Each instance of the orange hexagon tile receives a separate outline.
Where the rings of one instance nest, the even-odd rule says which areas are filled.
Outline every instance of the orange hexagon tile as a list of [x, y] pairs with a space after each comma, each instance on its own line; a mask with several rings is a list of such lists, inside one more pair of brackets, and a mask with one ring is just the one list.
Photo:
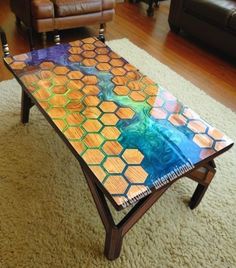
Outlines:
[[144, 156], [138, 149], [126, 149], [123, 154], [122, 157], [128, 164], [141, 164], [142, 160], [143, 160]]
[[77, 54], [73, 54], [68, 57], [69, 61], [74, 62], [81, 62], [83, 58], [83, 57]]
[[129, 97], [135, 101], [140, 102], [144, 101], [145, 100], [147, 96], [144, 92], [140, 91], [132, 91], [129, 96]]
[[125, 175], [128, 180], [132, 183], [144, 183], [148, 176], [147, 172], [140, 166], [129, 166], [125, 172]]
[[100, 47], [95, 49], [96, 54], [102, 54], [107, 55], [109, 53], [109, 49], [105, 47]]
[[128, 78], [125, 76], [117, 76], [113, 78], [112, 81], [114, 84], [119, 86], [126, 85], [128, 81]]
[[87, 95], [98, 95], [100, 91], [98, 87], [94, 85], [88, 85], [83, 88], [83, 92]]
[[137, 91], [143, 90], [145, 87], [145, 85], [139, 81], [132, 81], [128, 83], [127, 86], [128, 86], [130, 90]]
[[54, 73], [60, 75], [64, 75], [68, 73], [69, 71], [70, 70], [66, 67], [62, 66], [58, 66], [54, 68], [53, 71]]
[[21, 70], [27, 65], [23, 62], [18, 62], [16, 61], [10, 64], [10, 65], [13, 70]]
[[93, 51], [83, 51], [82, 54], [83, 57], [86, 58], [94, 58], [96, 55], [97, 54]]
[[204, 148], [208, 148], [212, 146], [213, 142], [213, 141], [208, 135], [204, 134], [196, 134], [193, 139], [193, 140], [199, 147]]
[[109, 173], [116, 174], [122, 173], [122, 172], [124, 169], [126, 165], [121, 159], [122, 158], [117, 157], [113, 157], [114, 156], [110, 157], [107, 157], [103, 165], [103, 166]]
[[39, 66], [41, 69], [51, 69], [55, 67], [55, 64], [53, 62], [47, 61], [42, 62]]
[[185, 117], [184, 117], [180, 114], [172, 114], [168, 119], [173, 125], [177, 126], [181, 126], [185, 125], [187, 121]]
[[66, 109], [70, 112], [80, 112], [84, 109], [84, 105], [79, 101], [71, 101], [66, 105]]
[[44, 79], [42, 80], [47, 79], [51, 79], [54, 75], [54, 73], [52, 71], [48, 70], [42, 70], [39, 74], [40, 79]]
[[215, 128], [209, 128], [208, 133], [211, 137], [217, 140], [223, 139], [224, 135], [222, 132]]
[[215, 146], [215, 150], [219, 151], [226, 147], [228, 144], [228, 142], [224, 141], [216, 141]]
[[96, 96], [88, 96], [84, 98], [84, 103], [88, 106], [98, 106], [100, 102], [100, 99]]
[[102, 63], [106, 63], [110, 61], [110, 57], [106, 55], [97, 55], [95, 59], [99, 62]]
[[83, 125], [83, 127], [86, 131], [91, 132], [99, 132], [99, 131], [102, 127], [101, 123], [98, 120], [94, 119], [88, 119]]
[[45, 89], [45, 90], [49, 89], [52, 85], [51, 81], [45, 80], [39, 80], [37, 83], [38, 87], [41, 89]]
[[132, 119], [134, 117], [135, 113], [131, 108], [123, 107], [121, 107], [121, 109], [120, 107], [116, 113], [117, 114], [119, 118], [124, 119]]
[[48, 99], [51, 95], [47, 90], [43, 89], [41, 89], [37, 90], [34, 94], [34, 97], [38, 99], [39, 100], [48, 100]]
[[106, 125], [116, 125], [119, 120], [119, 119], [115, 114], [111, 113], [104, 113], [101, 117], [100, 119], [103, 124]]
[[101, 114], [101, 111], [96, 107], [95, 107], [89, 106], [91, 107], [86, 107], [84, 111], [82, 112], [84, 116], [85, 114], [86, 118], [90, 118], [90, 119], [94, 118], [98, 118]]
[[53, 119], [53, 121], [60, 130], [63, 131], [67, 125], [65, 121], [61, 119]]
[[106, 141], [103, 146], [102, 148], [104, 152], [108, 155], [118, 155], [122, 152], [123, 148], [121, 144], [117, 141]]
[[69, 78], [73, 80], [74, 79], [81, 79], [83, 77], [83, 73], [82, 73], [79, 71], [70, 71], [67, 75]]
[[71, 81], [67, 83], [67, 87], [72, 90], [79, 90], [83, 88], [84, 84], [84, 83], [79, 80], [73, 80], [75, 81]]
[[69, 127], [63, 132], [64, 134], [67, 138], [68, 139], [80, 140], [83, 137], [84, 133], [83, 129], [80, 127], [73, 127], [71, 126]]
[[65, 118], [65, 119], [69, 125], [73, 126], [81, 124], [85, 119], [84, 116], [80, 115], [82, 114], [78, 112], [73, 112], [75, 113], [68, 114]]
[[98, 78], [96, 76], [92, 75], [87, 75], [83, 77], [82, 80], [84, 83], [84, 84], [89, 85], [94, 85], [98, 83]]
[[151, 96], [153, 97], [149, 97], [147, 101], [148, 104], [153, 107], [162, 107], [164, 103], [163, 99], [159, 98], [161, 97]]
[[166, 111], [162, 108], [152, 108], [150, 112], [151, 115], [156, 119], [166, 119], [167, 115], [168, 115]]
[[135, 197], [139, 194], [142, 193], [147, 192], [147, 187], [143, 185], [131, 185], [127, 193], [128, 198], [131, 199]]
[[99, 149], [87, 149], [83, 155], [84, 156], [82, 156], [86, 163], [90, 165], [91, 164], [100, 164], [103, 160], [105, 156], [104, 155]]
[[104, 184], [105, 188], [110, 192], [108, 193], [115, 194], [121, 194], [125, 193], [126, 189], [127, 189], [128, 185], [127, 181], [121, 176], [117, 175], [112, 175], [114, 176], [109, 176]]
[[63, 75], [55, 75], [52, 80], [55, 86], [56, 85], [65, 85], [68, 81], [69, 83], [69, 78], [68, 80], [67, 76]]
[[85, 50], [94, 50], [95, 48], [95, 46], [94, 45], [89, 43], [90, 44], [86, 44], [82, 45], [82, 49]]
[[116, 67], [112, 69], [111, 72], [113, 75], [118, 76], [122, 76], [126, 74], [126, 70], [120, 67]]
[[81, 154], [86, 150], [86, 146], [82, 143], [79, 141], [70, 141], [71, 144], [76, 151], [77, 153]]
[[85, 95], [83, 94], [84, 93], [78, 90], [70, 90], [67, 95], [67, 98], [71, 100], [78, 100], [76, 101], [82, 100]]
[[124, 86], [116, 86], [113, 91], [118, 95], [123, 96], [124, 96], [128, 95], [130, 91], [128, 87]]
[[65, 94], [68, 90], [68, 88], [64, 86], [60, 85], [62, 86], [55, 86], [51, 88], [51, 91], [56, 94]]
[[83, 59], [82, 63], [84, 66], [91, 67], [95, 66], [97, 63], [98, 62], [94, 59], [89, 59], [85, 58], [87, 59]]
[[148, 85], [145, 89], [144, 91], [147, 95], [152, 96], [153, 96], [157, 95], [159, 91], [158, 86], [154, 85]]
[[39, 81], [39, 79], [36, 75], [32, 74], [28, 75], [23, 75], [21, 78], [22, 82], [27, 86], [28, 86], [35, 83]]
[[110, 62], [110, 64], [114, 67], [120, 67], [124, 65], [124, 61], [121, 59], [112, 59]]
[[105, 112], [115, 112], [115, 111], [117, 108], [117, 106], [114, 102], [110, 101], [104, 101], [99, 105], [101, 106], [99, 106], [102, 111]]
[[111, 65], [108, 63], [100, 63], [96, 65], [96, 68], [100, 71], [109, 71], [111, 69]]
[[68, 103], [68, 99], [62, 95], [55, 95], [51, 97], [49, 101], [52, 106], [56, 107], [60, 107], [64, 106]]
[[104, 139], [100, 134], [96, 133], [88, 133], [83, 140], [83, 141], [88, 148], [91, 148], [98, 147], [103, 143]]
[[118, 129], [117, 127], [107, 126], [103, 128], [101, 132], [101, 133], [106, 139], [110, 140], [114, 140], [118, 139], [118, 138], [121, 134], [121, 133]]
[[73, 54], [80, 54], [83, 50], [79, 47], [71, 47], [69, 50], [70, 53]]
[[188, 123], [187, 127], [193, 131], [195, 133], [204, 133], [206, 131], [207, 127], [202, 121], [198, 120], [192, 120]]
[[103, 169], [102, 167], [98, 166], [89, 166], [89, 167], [95, 175], [100, 182], [102, 182], [105, 178], [107, 174], [106, 173]]

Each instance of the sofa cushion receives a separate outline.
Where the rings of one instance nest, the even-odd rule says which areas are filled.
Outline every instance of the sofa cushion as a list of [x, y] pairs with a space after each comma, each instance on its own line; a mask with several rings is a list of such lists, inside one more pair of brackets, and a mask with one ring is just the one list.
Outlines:
[[102, 10], [102, 0], [52, 0], [54, 4], [55, 9], [55, 13], [56, 17], [61, 17], [77, 15], [84, 14], [99, 12], [103, 11]]
[[38, 19], [53, 18], [54, 14], [54, 8], [53, 3], [49, 0], [33, 0], [31, 3], [31, 9], [32, 15], [34, 19]]
[[235, 34], [236, 32], [236, 10], [232, 15], [229, 21], [229, 26], [233, 31], [234, 29]]
[[185, 8], [186, 12], [190, 13], [208, 22], [221, 27], [228, 27], [228, 23], [231, 16], [234, 11], [236, 11], [236, 1], [234, 0], [185, 0]]

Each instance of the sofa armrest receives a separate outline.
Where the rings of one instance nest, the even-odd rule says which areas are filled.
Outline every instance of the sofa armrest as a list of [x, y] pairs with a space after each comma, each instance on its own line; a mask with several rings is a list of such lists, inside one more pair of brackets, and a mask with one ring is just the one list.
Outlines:
[[183, 10], [184, 6], [184, 1], [186, 0], [171, 0], [169, 16], [168, 20], [171, 30], [177, 31], [180, 27], [180, 22], [181, 14]]

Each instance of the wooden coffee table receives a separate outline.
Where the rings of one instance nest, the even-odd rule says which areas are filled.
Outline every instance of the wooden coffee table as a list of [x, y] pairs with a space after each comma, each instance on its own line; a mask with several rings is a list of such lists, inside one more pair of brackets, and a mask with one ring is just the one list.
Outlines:
[[[119, 256], [121, 249], [123, 237], [130, 229], [174, 182], [185, 175], [199, 183], [190, 201], [190, 208], [194, 208], [198, 205], [207, 189], [216, 171], [214, 158], [226, 151], [232, 146], [233, 142], [220, 131], [210, 125], [202, 119], [193, 111], [179, 102], [172, 94], [150, 79], [96, 38], [88, 38], [82, 40], [38, 50], [15, 56], [8, 55], [5, 43], [5, 63], [22, 87], [22, 106], [21, 121], [28, 124], [30, 108], [35, 104], [78, 160], [83, 171], [106, 231], [105, 254], [108, 259], [113, 260]], [[106, 197], [118, 211], [130, 205], [131, 209], [127, 214], [118, 224], [115, 223], [107, 203]]]

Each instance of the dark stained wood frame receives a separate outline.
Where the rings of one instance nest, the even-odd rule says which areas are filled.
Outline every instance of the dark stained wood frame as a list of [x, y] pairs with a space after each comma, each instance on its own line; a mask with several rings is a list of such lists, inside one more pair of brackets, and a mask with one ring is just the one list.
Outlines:
[[[178, 177], [169, 183], [158, 189], [152, 188], [151, 190], [151, 194], [139, 200], [119, 223], [115, 224], [112, 214], [109, 208], [105, 196], [112, 204], [116, 210], [120, 210], [124, 208], [117, 205], [111, 196], [106, 190], [89, 168], [85, 162], [78, 154], [63, 134], [57, 127], [49, 116], [34, 98], [5, 61], [6, 66], [13, 74], [22, 88], [22, 97], [21, 120], [23, 124], [28, 123], [29, 119], [30, 108], [34, 105], [36, 105], [48, 122], [49, 122], [71, 151], [79, 162], [85, 177], [99, 214], [105, 229], [106, 233], [104, 253], [109, 260], [113, 260], [119, 257], [121, 250], [123, 237], [147, 211], [162, 195], [174, 182], [184, 176], [185, 176], [199, 183], [189, 203], [190, 208], [193, 209], [197, 207], [201, 201], [206, 191], [216, 172], [216, 167], [213, 159], [229, 149], [234, 145], [232, 144], [220, 151], [198, 163], [193, 169], [185, 174]], [[4, 45], [4, 40], [1, 41]]]

